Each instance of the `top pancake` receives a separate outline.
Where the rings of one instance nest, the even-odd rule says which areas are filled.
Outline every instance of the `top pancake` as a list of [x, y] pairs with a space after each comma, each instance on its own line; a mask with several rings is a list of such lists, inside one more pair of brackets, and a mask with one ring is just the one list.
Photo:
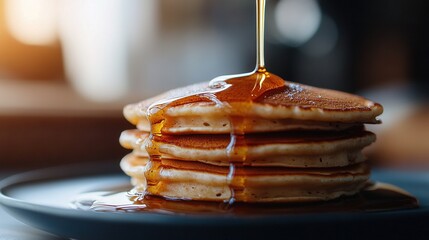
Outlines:
[[[240, 92], [246, 92], [247, 85], [231, 84], [220, 90], [210, 87], [208, 82], [193, 85], [169, 91], [163, 94], [136, 104], [127, 105], [124, 109], [124, 115], [132, 123], [136, 125], [142, 130], [149, 130], [148, 111], [149, 107], [161, 103], [154, 110], [162, 109], [162, 115], [160, 121], [164, 121], [162, 132], [170, 134], [197, 133], [229, 133], [234, 126], [234, 121], [231, 124], [231, 118], [239, 118], [240, 123], [235, 125], [246, 126], [244, 132], [259, 132], [304, 129], [317, 130], [341, 130], [360, 123], [378, 123], [377, 117], [382, 113], [383, 109], [381, 105], [359, 96], [339, 91], [318, 88], [286, 81], [270, 73], [270, 77], [265, 80], [266, 90], [250, 100], [241, 96]], [[283, 81], [281, 85], [277, 83]]]

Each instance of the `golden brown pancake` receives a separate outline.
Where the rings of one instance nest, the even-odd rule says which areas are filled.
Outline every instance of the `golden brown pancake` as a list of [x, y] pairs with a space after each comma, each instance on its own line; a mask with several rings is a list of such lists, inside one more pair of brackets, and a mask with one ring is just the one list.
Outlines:
[[[186, 161], [195, 161], [222, 166], [228, 166], [232, 162], [238, 164], [243, 163], [250, 166], [268, 166], [299, 167], [303, 168], [312, 167], [333, 167], [346, 166], [364, 161], [365, 157], [361, 154], [361, 149], [375, 141], [375, 135], [369, 132], [359, 130], [355, 131], [350, 131], [334, 132], [329, 135], [325, 133], [315, 132], [290, 132], [247, 135], [243, 137], [237, 137], [234, 148], [228, 153], [228, 146], [231, 140], [229, 135], [165, 135], [161, 137], [154, 136], [153, 145], [157, 146], [158, 155], [165, 159], [170, 159]], [[136, 130], [126, 130], [121, 135], [120, 142], [125, 148], [134, 149], [134, 154], [141, 156], [148, 156], [143, 142], [148, 139], [149, 133]], [[245, 153], [245, 159], [242, 158]]]
[[134, 130], [126, 130], [121, 133], [119, 140], [120, 145], [126, 149], [132, 149], [135, 155], [147, 157], [149, 156], [146, 150], [145, 149], [145, 142], [149, 136], [150, 135], [148, 132], [140, 131], [136, 129], [132, 129]]
[[[341, 196], [354, 194], [361, 189], [369, 178], [369, 167], [364, 163], [338, 168], [315, 168], [311, 169], [283, 168], [269, 168], [247, 167], [235, 168], [232, 173], [230, 168], [220, 167], [200, 163], [169, 160], [154, 160], [149, 163], [133, 155], [128, 155], [121, 161], [121, 166], [127, 174], [133, 171], [133, 175], [129, 174], [133, 179], [134, 185], [139, 189], [144, 189], [150, 194], [175, 199], [187, 199], [209, 201], [227, 201], [234, 197], [234, 201], [245, 202], [301, 202], [327, 200]], [[128, 168], [145, 168], [144, 177]], [[140, 180], [145, 178], [147, 183]]]
[[[267, 132], [294, 130], [312, 130], [339, 131], [348, 129], [361, 125], [358, 123], [324, 122], [307, 120], [285, 119], [265, 119], [256, 117], [246, 118], [245, 123], [246, 127], [246, 132], [252, 133]], [[231, 120], [224, 116], [219, 117], [211, 116], [185, 116], [183, 117], [178, 117], [170, 118], [164, 122], [163, 133], [170, 134], [190, 134], [194, 133], [201, 134], [216, 134], [229, 133], [231, 130]], [[137, 123], [137, 128], [143, 131], [150, 131], [150, 123], [146, 120], [142, 120]]]
[[[164, 121], [161, 132], [171, 134], [196, 133], [228, 133], [237, 126], [244, 127], [244, 132], [262, 132], [298, 129], [341, 130], [362, 123], [378, 123], [376, 117], [381, 114], [383, 110], [381, 105], [356, 95], [332, 90], [317, 88], [286, 81], [283, 86], [270, 89], [251, 101], [242, 101], [241, 95], [236, 91], [240, 86], [234, 88], [232, 93], [227, 89], [207, 96], [207, 94], [191, 95], [196, 92], [202, 93], [211, 91], [206, 82], [170, 91], [153, 98], [134, 104], [129, 105], [124, 108], [124, 116], [132, 123], [138, 126], [142, 130], [148, 130], [149, 126], [148, 119], [148, 109], [161, 99], [173, 99], [178, 96], [192, 96], [169, 102], [169, 106], [165, 107], [161, 104], [152, 110], [157, 111], [162, 107], [163, 115], [159, 121]], [[277, 76], [271, 75], [272, 81], [279, 81]], [[239, 124], [234, 124], [234, 117], [239, 117]], [[241, 91], [246, 92], [245, 85]]]
[[375, 134], [364, 130], [365, 123], [379, 123], [377, 117], [384, 111], [381, 105], [359, 96], [337, 91], [318, 88], [286, 81], [273, 74], [266, 72], [256, 72], [249, 75], [216, 80], [173, 90], [136, 104], [127, 105], [124, 109], [124, 115], [137, 129], [124, 131], [120, 138], [121, 145], [134, 151], [122, 159], [121, 168], [131, 177], [135, 192], [165, 197], [171, 199], [214, 201], [263, 202], [301, 202], [326, 200], [357, 193], [366, 183], [369, 178], [369, 169], [361, 150], [375, 141]]
[[149, 160], [148, 157], [140, 157], [132, 154], [128, 154], [121, 160], [120, 165], [121, 168], [125, 173], [126, 174], [131, 177], [131, 183], [134, 187], [135, 185], [134, 191], [140, 192], [144, 192], [145, 191], [146, 183], [146, 179], [144, 175], [145, 169], [146, 166]]

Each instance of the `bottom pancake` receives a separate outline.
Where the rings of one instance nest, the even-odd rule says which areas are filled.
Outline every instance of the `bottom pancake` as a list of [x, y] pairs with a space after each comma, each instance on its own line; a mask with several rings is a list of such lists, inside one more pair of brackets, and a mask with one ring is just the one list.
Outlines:
[[150, 195], [173, 199], [213, 201], [228, 201], [233, 200], [239, 202], [306, 202], [328, 200], [345, 195], [353, 195], [361, 189], [369, 179], [369, 167], [365, 162], [346, 167], [328, 168], [309, 168], [303, 169], [280, 167], [273, 168], [267, 167], [221, 167], [201, 163], [170, 160], [157, 160], [149, 161], [145, 158], [129, 154], [121, 162], [121, 167], [127, 175], [132, 176], [132, 182], [136, 189]]

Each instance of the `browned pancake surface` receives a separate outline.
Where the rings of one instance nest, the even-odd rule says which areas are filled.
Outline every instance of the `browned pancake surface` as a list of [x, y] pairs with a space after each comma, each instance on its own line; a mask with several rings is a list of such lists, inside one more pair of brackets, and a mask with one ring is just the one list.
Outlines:
[[[330, 176], [337, 174], [341, 175], [355, 169], [357, 167], [354, 165], [345, 167], [329, 168], [318, 168], [304, 169], [300, 168], [278, 167], [243, 167], [235, 166], [234, 172], [234, 176], [239, 176], [243, 177], [247, 176], [282, 175], [301, 175], [305, 176], [312, 175], [324, 175], [328, 174]], [[170, 160], [163, 159], [161, 160], [155, 160], [155, 166], [157, 163], [159, 167], [167, 168], [171, 168], [183, 170], [187, 170], [200, 172], [221, 174], [226, 175], [230, 173], [231, 169], [228, 167], [224, 167], [212, 165], [196, 162], [182, 161]], [[368, 174], [370, 169], [367, 163], [360, 163], [365, 169], [364, 173]]]
[[338, 91], [313, 87], [305, 85], [287, 82], [285, 86], [283, 87], [268, 91], [261, 96], [257, 101], [261, 103], [277, 106], [293, 107], [297, 107], [305, 109], [314, 108], [322, 109], [327, 111], [331, 110], [336, 111], [371, 111], [372, 108], [383, 108], [380, 104], [372, 102], [360, 96]]
[[[298, 107], [304, 109], [315, 108], [330, 111], [351, 111], [355, 112], [364, 111], [370, 111], [377, 108], [380, 114], [382, 110], [382, 106], [367, 99], [353, 94], [328, 89], [324, 89], [282, 80], [281, 78], [271, 73], [269, 79], [262, 84], [263, 89], [259, 91], [261, 94], [252, 100], [257, 103], [266, 104], [275, 106], [292, 107]], [[154, 98], [149, 99], [140, 103], [139, 106], [142, 111], [146, 111], [151, 104], [162, 99], [173, 99], [177, 97], [186, 96], [170, 103], [170, 107], [201, 102], [213, 103], [208, 98], [197, 95], [192, 95], [201, 92], [206, 92], [209, 88], [207, 83], [201, 83], [170, 91]], [[250, 84], [246, 84], [239, 82], [232, 87], [215, 94], [218, 100], [224, 102], [249, 102], [248, 94], [254, 86], [249, 78]], [[278, 81], [284, 81], [284, 84], [279, 84]], [[234, 79], [228, 80], [233, 81]]]
[[[358, 130], [356, 131], [326, 132], [278, 132], [272, 133], [250, 134], [243, 136], [237, 136], [235, 146], [254, 146], [268, 144], [274, 144], [278, 143], [283, 144], [313, 143], [322, 142], [326, 142], [368, 136], [374, 136], [374, 134], [367, 131]], [[231, 138], [229, 135], [164, 135], [160, 136], [154, 136], [154, 141], [186, 148], [203, 149], [215, 149], [226, 148], [230, 144]]]

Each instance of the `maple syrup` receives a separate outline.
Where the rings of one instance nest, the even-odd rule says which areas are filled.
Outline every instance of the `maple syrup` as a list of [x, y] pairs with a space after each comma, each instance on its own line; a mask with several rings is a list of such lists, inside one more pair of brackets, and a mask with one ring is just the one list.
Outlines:
[[[147, 113], [151, 126], [151, 134], [146, 144], [146, 149], [150, 157], [149, 161], [158, 161], [160, 156], [159, 147], [154, 140], [156, 138], [163, 138], [162, 128], [166, 117], [165, 113], [169, 108], [181, 105], [199, 102], [208, 102], [215, 105], [228, 117], [230, 126], [229, 143], [225, 148], [226, 154], [230, 163], [226, 181], [230, 187], [231, 196], [227, 203], [230, 204], [234, 203], [234, 193], [235, 189], [231, 186], [234, 179], [236, 168], [236, 163], [239, 162], [243, 165], [251, 165], [247, 160], [247, 149], [244, 143], [244, 147], [236, 148], [238, 142], [242, 143], [245, 142], [243, 136], [252, 124], [246, 117], [238, 115], [231, 116], [231, 112], [236, 102], [240, 103], [243, 111], [243, 107], [249, 109], [253, 103], [266, 93], [284, 87], [286, 82], [281, 78], [268, 72], [265, 66], [264, 53], [265, 0], [256, 0], [256, 11], [257, 27], [256, 31], [257, 53], [256, 66], [254, 71], [249, 73], [234, 75], [221, 76], [211, 80], [208, 89], [185, 96], [177, 98], [163, 100], [155, 103], [150, 106]], [[149, 170], [146, 174], [152, 174]], [[147, 182], [148, 186], [153, 183]]]
[[[228, 139], [225, 149], [230, 164], [225, 175], [225, 179], [231, 191], [230, 198], [222, 204], [214, 202], [194, 201], [188, 201], [181, 199], [166, 199], [127, 189], [119, 191], [96, 192], [84, 194], [73, 203], [79, 209], [107, 212], [147, 212], [177, 214], [226, 214], [243, 215], [336, 212], [352, 212], [385, 211], [415, 208], [419, 206], [415, 198], [402, 190], [393, 186], [381, 183], [369, 184], [362, 190], [358, 194], [329, 201], [313, 203], [275, 204], [254, 204], [235, 202], [235, 192], [240, 190], [233, 187], [234, 181], [239, 181], [247, 177], [237, 173], [241, 168], [251, 164], [248, 159], [247, 152], [247, 147], [262, 140], [258, 138], [244, 138], [244, 135], [252, 125], [248, 118], [236, 113], [233, 103], [240, 103], [241, 111], [246, 112], [257, 102], [278, 104], [277, 99], [279, 93], [293, 99], [298, 93], [306, 97], [298, 100], [304, 108], [314, 106], [323, 96], [308, 95], [298, 84], [287, 84], [283, 79], [267, 71], [264, 58], [264, 42], [265, 0], [256, 0], [257, 32], [256, 30], [257, 44], [256, 48], [257, 56], [256, 67], [253, 72], [235, 75], [220, 76], [210, 81], [209, 88], [180, 97], [162, 100], [151, 105], [147, 110], [147, 114], [151, 127], [150, 135], [144, 145], [150, 157], [145, 175], [156, 174], [162, 157], [156, 139], [166, 140], [170, 137], [164, 134], [162, 130], [167, 117], [165, 113], [172, 107], [193, 103], [205, 103], [214, 105], [228, 117], [230, 128], [230, 136], [218, 136]], [[347, 130], [331, 135], [321, 135], [321, 139], [342, 137], [342, 134], [347, 136]], [[306, 133], [300, 132], [301, 141], [306, 141]], [[148, 181], [146, 185], [156, 187], [156, 182]], [[358, 131], [362, 131], [362, 126], [358, 126]], [[147, 179], [156, 179], [149, 176]], [[273, 133], [272, 138], [277, 134]]]

